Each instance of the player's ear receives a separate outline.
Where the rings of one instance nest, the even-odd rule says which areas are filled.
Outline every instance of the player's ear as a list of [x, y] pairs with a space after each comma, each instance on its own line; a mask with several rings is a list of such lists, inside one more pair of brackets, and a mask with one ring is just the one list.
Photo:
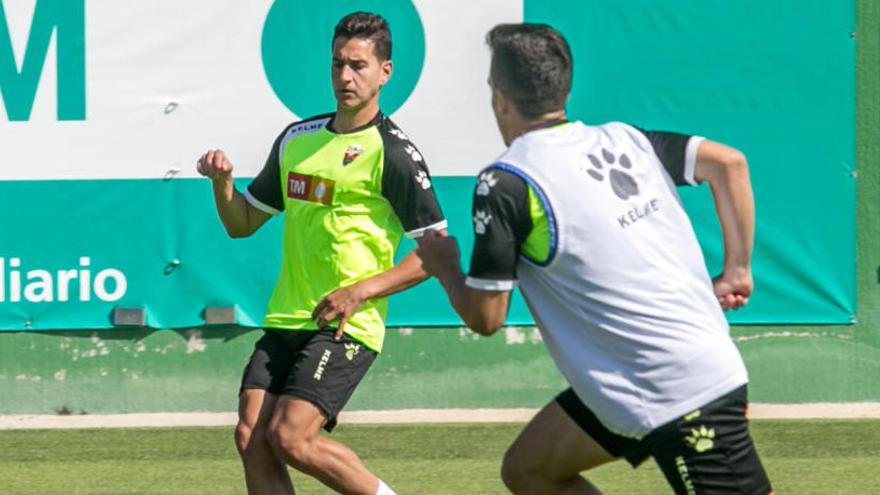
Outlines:
[[496, 115], [505, 117], [509, 115], [513, 107], [513, 103], [509, 97], [504, 92], [496, 88], [492, 88], [492, 104], [495, 111]]
[[380, 85], [385, 85], [390, 79], [393, 72], [393, 64], [391, 60], [385, 60], [380, 62]]

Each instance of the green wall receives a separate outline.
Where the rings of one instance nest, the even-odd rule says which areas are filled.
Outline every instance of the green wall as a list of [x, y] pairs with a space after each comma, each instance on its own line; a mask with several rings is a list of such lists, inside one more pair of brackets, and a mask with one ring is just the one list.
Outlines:
[[859, 179], [857, 210], [858, 226], [858, 257], [859, 323], [854, 329], [858, 341], [880, 348], [880, 3], [875, 0], [858, 0], [857, 87], [857, 159]]
[[856, 401], [880, 401], [880, 282], [880, 2], [873, 0], [858, 0], [856, 33], [857, 47], [857, 214], [857, 320], [853, 326], [800, 326], [742, 327], [734, 328], [734, 335], [751, 339], [740, 343], [752, 376], [752, 395], [755, 400], [769, 402]]
[[[235, 408], [239, 375], [258, 333], [236, 329], [204, 329], [193, 331], [148, 331], [136, 330], [0, 333], [0, 413], [199, 411], [227, 411]], [[857, 240], [858, 318], [855, 325], [734, 327], [733, 333], [750, 369], [752, 400], [762, 402], [791, 403], [826, 401], [880, 401], [880, 173], [880, 1], [858, 0], [857, 45], [857, 167], [858, 171]], [[488, 340], [455, 328], [390, 330], [386, 350], [353, 398], [349, 409], [384, 409], [426, 407], [533, 407], [541, 405], [565, 385], [531, 328], [509, 329]]]

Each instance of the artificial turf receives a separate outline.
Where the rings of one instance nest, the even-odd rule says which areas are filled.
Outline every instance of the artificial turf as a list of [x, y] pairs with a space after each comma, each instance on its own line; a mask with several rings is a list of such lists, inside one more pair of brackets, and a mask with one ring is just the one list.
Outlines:
[[[242, 474], [232, 442], [231, 428], [192, 428], [0, 431], [0, 493], [11, 495], [162, 494], [212, 495], [245, 493]], [[332, 436], [352, 447], [368, 465], [401, 494], [453, 494], [460, 495], [505, 493], [498, 476], [501, 455], [522, 426], [513, 424], [427, 424], [419, 425], [341, 425]], [[753, 421], [752, 432], [777, 494], [880, 494], [880, 420]], [[659, 471], [651, 461], [635, 470], [620, 462], [598, 468], [587, 476], [607, 494], [648, 495], [670, 493]], [[292, 473], [298, 494], [331, 493], [322, 485], [298, 473]]]

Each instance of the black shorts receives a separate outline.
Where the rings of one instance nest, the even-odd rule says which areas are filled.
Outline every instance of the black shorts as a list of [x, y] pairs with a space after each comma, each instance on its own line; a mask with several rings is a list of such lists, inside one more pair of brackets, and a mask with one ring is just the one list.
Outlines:
[[598, 419], [581, 401], [570, 388], [557, 396], [556, 401], [581, 428], [610, 454], [618, 458], [624, 457], [634, 468], [652, 455], [676, 494], [698, 495], [717, 494], [766, 495], [772, 492], [771, 485], [750, 437], [746, 415], [748, 388], [744, 385], [688, 414], [657, 428], [640, 440], [615, 434], [603, 426]]
[[267, 329], [262, 337], [257, 341], [249, 362], [245, 367], [240, 389], [260, 389], [276, 395], [290, 395], [308, 401], [320, 409], [327, 419], [324, 429], [329, 432], [334, 428], [338, 414], [347, 402], [377, 356], [376, 352], [344, 334], [340, 343], [333, 340], [335, 329], [329, 329], [317, 331], [307, 330], [300, 331]]

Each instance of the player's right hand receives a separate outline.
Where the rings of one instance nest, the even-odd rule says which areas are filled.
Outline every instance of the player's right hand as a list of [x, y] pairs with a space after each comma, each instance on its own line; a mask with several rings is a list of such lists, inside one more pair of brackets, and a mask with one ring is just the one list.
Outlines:
[[202, 155], [197, 164], [197, 169], [198, 173], [213, 180], [229, 178], [233, 170], [233, 166], [223, 151], [219, 150], [211, 150]]
[[460, 254], [458, 243], [454, 236], [450, 236], [444, 231], [439, 232], [432, 230], [427, 230], [422, 237], [417, 239], [418, 246], [416, 252], [422, 262], [422, 267], [429, 275], [438, 276], [450, 270], [456, 270], [460, 268], [459, 264]]
[[713, 286], [715, 294], [723, 310], [726, 311], [731, 309], [736, 310], [746, 305], [748, 302], [754, 287], [751, 270], [747, 268], [726, 270], [721, 274], [713, 279]]

